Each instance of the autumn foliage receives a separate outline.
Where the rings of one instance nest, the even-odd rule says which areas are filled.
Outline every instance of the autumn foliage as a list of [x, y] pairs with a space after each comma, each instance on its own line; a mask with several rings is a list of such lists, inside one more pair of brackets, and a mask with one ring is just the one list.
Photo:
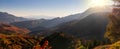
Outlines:
[[39, 42], [37, 42], [37, 44], [32, 48], [35, 49], [51, 49], [52, 47], [48, 45], [50, 43], [47, 41], [48, 40], [44, 41], [44, 44], [40, 46]]
[[0, 24], [0, 33], [7, 34], [26, 34], [30, 32], [28, 29], [24, 28], [17, 27], [12, 25], [6, 24]]

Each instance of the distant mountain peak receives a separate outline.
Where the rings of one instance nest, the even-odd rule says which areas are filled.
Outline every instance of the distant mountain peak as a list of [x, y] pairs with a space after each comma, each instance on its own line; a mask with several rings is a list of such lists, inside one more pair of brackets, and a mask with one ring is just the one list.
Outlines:
[[20, 17], [18, 17], [14, 15], [10, 14], [6, 12], [0, 12], [0, 23], [9, 23], [22, 21], [27, 21], [28, 19]]

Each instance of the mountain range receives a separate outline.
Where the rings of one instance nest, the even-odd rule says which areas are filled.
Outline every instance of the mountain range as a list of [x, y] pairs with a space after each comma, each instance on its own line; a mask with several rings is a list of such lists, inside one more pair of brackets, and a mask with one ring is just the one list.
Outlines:
[[[0, 18], [1, 22], [10, 22], [10, 24], [11, 24], [18, 27], [25, 28], [29, 29], [31, 32], [31, 34], [36, 34], [34, 35], [43, 34], [41, 35], [45, 34], [44, 35], [53, 33], [54, 32], [64, 32], [68, 34], [74, 35], [74, 36], [82, 38], [84, 36], [85, 36], [84, 39], [89, 39], [87, 35], [93, 36], [91, 35], [95, 34], [95, 35], [99, 33], [101, 35], [98, 37], [102, 38], [102, 34], [103, 35], [105, 31], [105, 27], [108, 23], [108, 21], [107, 14], [110, 13], [110, 9], [106, 8], [90, 8], [85, 11], [86, 12], [76, 14], [70, 15], [60, 18], [59, 17], [52, 19], [43, 19], [29, 20], [25, 18], [19, 19], [22, 21], [5, 21], [9, 19], [5, 18], [3, 20], [1, 19]], [[19, 17], [15, 17], [14, 15], [9, 15], [11, 14], [1, 12], [1, 17], [5, 17], [4, 16], [9, 18], [11, 20], [18, 20]], [[92, 38], [91, 36], [90, 38]], [[94, 37], [93, 39], [95, 39]], [[12, 17], [14, 18], [11, 18]], [[52, 33], [49, 33], [50, 32]]]
[[[119, 37], [119, 36], [112, 34], [112, 36], [108, 34], [113, 33], [112, 31], [116, 29], [116, 31], [118, 27], [115, 28], [115, 27], [111, 25], [109, 21], [111, 20], [115, 20], [112, 17], [114, 17], [113, 15], [111, 18], [111, 19], [108, 17], [111, 11], [107, 8], [100, 8], [96, 7], [98, 8], [90, 8], [86, 10], [86, 11], [82, 13], [78, 13], [76, 14], [70, 15], [60, 18], [59, 17], [51, 19], [36, 19], [32, 20], [27, 18], [18, 17], [11, 14], [9, 14], [5, 12], [0, 12], [0, 45], [0, 49], [5, 48], [9, 48], [14, 49], [12, 48], [26, 49], [30, 49], [36, 46], [43, 46], [44, 42], [47, 40], [50, 41], [44, 44], [47, 44], [47, 46], [49, 42], [49, 47], [50, 46], [52, 46], [52, 49], [84, 49], [88, 49], [99, 48], [99, 44], [100, 45], [110, 44], [111, 43], [110, 40], [106, 39], [104, 36], [104, 35], [108, 35], [112, 37]], [[108, 27], [107, 32], [105, 34], [107, 26]], [[118, 33], [117, 30], [116, 33]], [[118, 20], [117, 22], [119, 22]], [[97, 45], [98, 47], [96, 47]], [[100, 47], [102, 47], [101, 45]], [[109, 45], [108, 46], [109, 48]]]
[[104, 38], [104, 34], [106, 30], [106, 27], [109, 21], [108, 18], [108, 14], [110, 13], [105, 12], [107, 13], [103, 12], [105, 13], [99, 13], [101, 12], [97, 13], [91, 14], [83, 19], [79, 20], [75, 20], [70, 22], [61, 24], [49, 30], [52, 30], [52, 32], [62, 32], [70, 35], [74, 35], [75, 37], [79, 37], [81, 39], [100, 39]]
[[[109, 9], [103, 8], [102, 9], [102, 10], [98, 8], [90, 8], [85, 11], [86, 12], [76, 14], [70, 15], [60, 18], [59, 17], [52, 19], [40, 19], [28, 21], [17, 22], [11, 23], [11, 24], [16, 26], [28, 28], [28, 29], [32, 30], [34, 30], [32, 29], [37, 27], [38, 29], [38, 27], [41, 28], [51, 28], [63, 23], [70, 22], [70, 21], [83, 19], [87, 16], [89, 16], [91, 14], [99, 12], [104, 12], [102, 13], [106, 12], [110, 12]], [[48, 26], [48, 24], [49, 24], [49, 25]]]
[[11, 23], [16, 22], [25, 21], [30, 20], [22, 17], [18, 17], [14, 15], [10, 14], [6, 12], [0, 12], [0, 23]]

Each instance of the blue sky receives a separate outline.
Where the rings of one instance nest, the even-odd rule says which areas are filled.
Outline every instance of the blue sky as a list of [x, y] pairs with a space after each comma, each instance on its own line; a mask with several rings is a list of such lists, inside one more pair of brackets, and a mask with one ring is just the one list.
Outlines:
[[68, 15], [76, 13], [78, 13], [82, 12], [88, 8], [90, 7], [88, 6], [90, 1], [91, 0], [0, 0], [0, 11], [2, 12], [6, 12], [19, 16], [24, 16], [39, 15], [54, 16], [58, 17], [59, 15], [60, 17], [63, 16]]

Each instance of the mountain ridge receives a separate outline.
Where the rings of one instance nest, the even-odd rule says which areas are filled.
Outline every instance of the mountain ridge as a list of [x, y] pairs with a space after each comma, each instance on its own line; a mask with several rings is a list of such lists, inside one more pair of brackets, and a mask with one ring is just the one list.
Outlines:
[[8, 23], [17, 22], [24, 21], [28, 21], [29, 19], [21, 17], [18, 17], [14, 15], [10, 14], [6, 12], [0, 12], [0, 22], [3, 23]]
[[[38, 27], [37, 28], [40, 27], [41, 28], [42, 27], [42, 28], [51, 28], [63, 23], [69, 22], [74, 20], [80, 20], [80, 19], [84, 19], [87, 16], [94, 13], [99, 13], [99, 12], [108, 12], [107, 10], [110, 10], [108, 9], [106, 10], [106, 8], [104, 8], [104, 10], [95, 11], [95, 10], [98, 10], [97, 8], [89, 8], [89, 9], [87, 9], [85, 12], [82, 13], [77, 13], [78, 14], [69, 15], [61, 18], [58, 17], [57, 18], [51, 19], [48, 20], [48, 19], [44, 19], [45, 20], [37, 19], [38, 20], [28, 21], [26, 22], [26, 21], [23, 21], [23, 22], [15, 22], [15, 23], [11, 23], [12, 25], [19, 26], [19, 27], [25, 27], [32, 30], [32, 28]], [[31, 24], [35, 23], [34, 25]], [[27, 25], [27, 26], [24, 25]], [[27, 27], [30, 26], [30, 27]], [[41, 21], [43, 21], [41, 22]], [[32, 22], [30, 23], [30, 22]], [[36, 22], [38, 22], [36, 23]], [[25, 24], [25, 23], [27, 23]], [[23, 23], [23, 24], [22, 23]], [[48, 25], [49, 24], [49, 25]]]

